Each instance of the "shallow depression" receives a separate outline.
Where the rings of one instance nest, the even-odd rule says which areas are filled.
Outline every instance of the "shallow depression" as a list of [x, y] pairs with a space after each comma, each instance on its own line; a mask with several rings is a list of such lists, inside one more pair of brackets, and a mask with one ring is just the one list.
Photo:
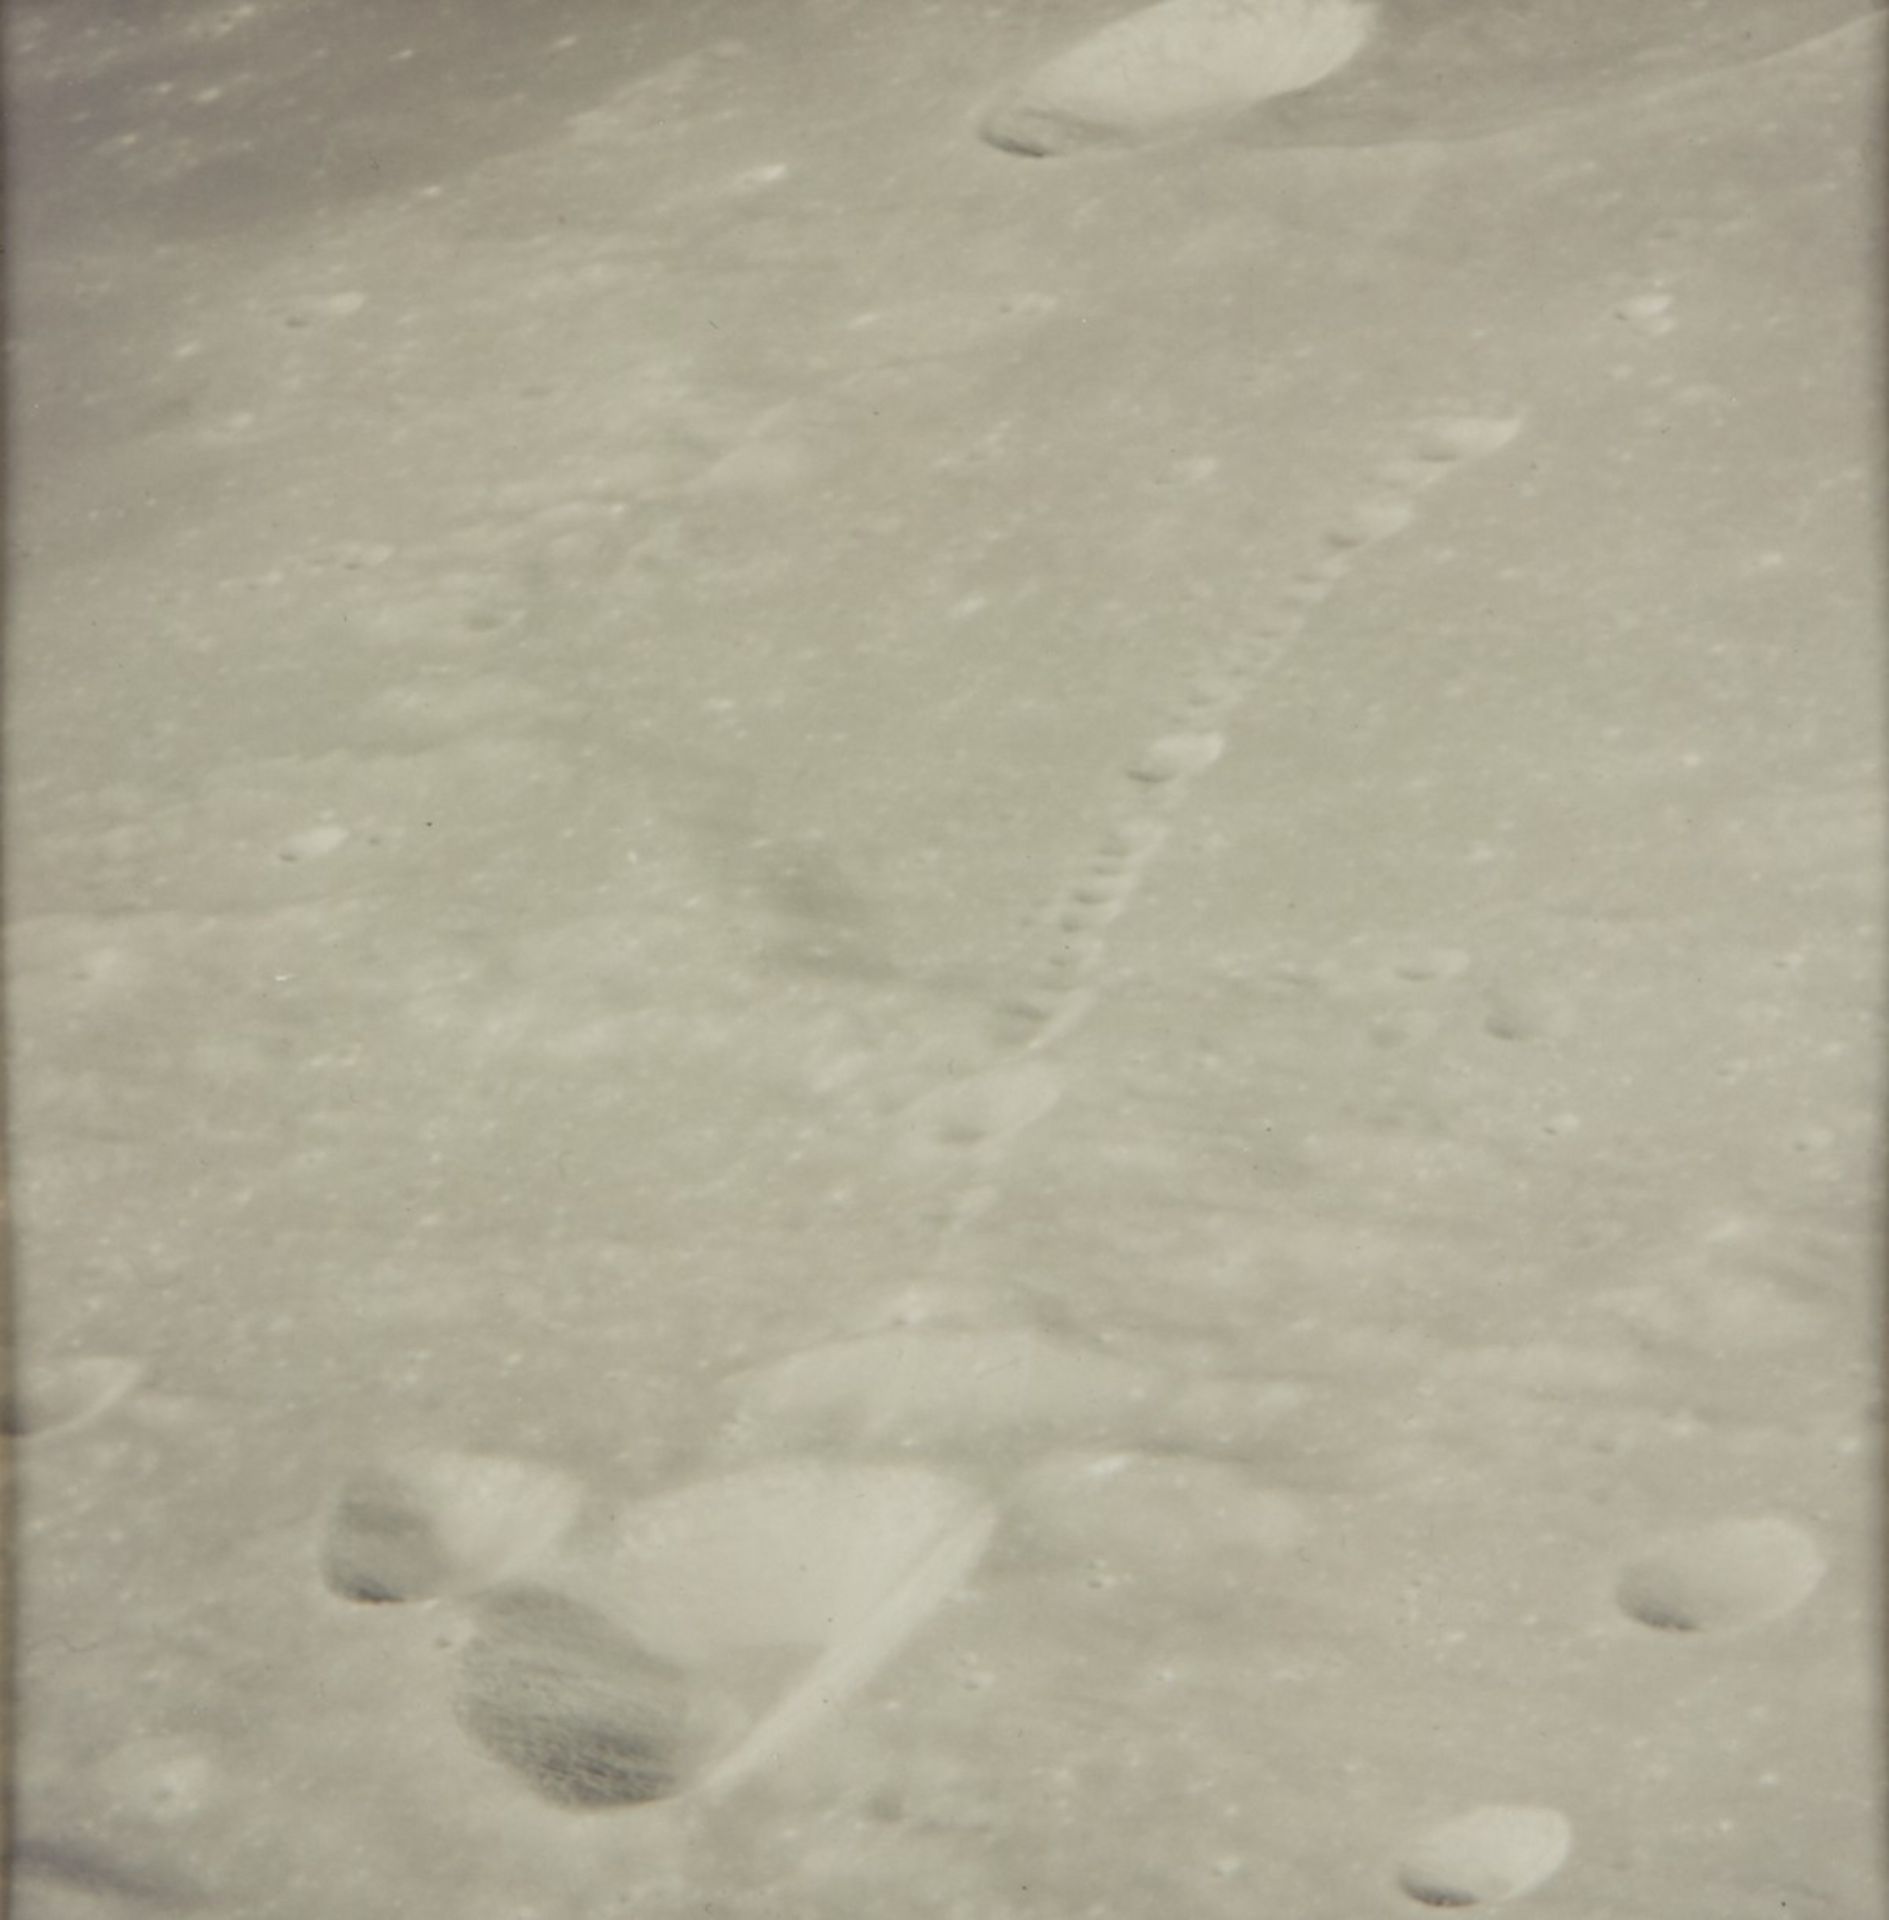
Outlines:
[[1625, 1614], [1642, 1625], [1672, 1633], [1732, 1632], [1763, 1625], [1791, 1613], [1811, 1597], [1823, 1579], [1827, 1562], [1810, 1533], [1789, 1520], [1772, 1517], [1729, 1520], [1675, 1534], [1629, 1565], [1618, 1579], [1615, 1600]]
[[985, 116], [980, 132], [990, 145], [1027, 157], [1063, 156], [1094, 148], [1138, 146], [1186, 136], [1275, 97], [1312, 86], [1346, 64], [1370, 36], [1376, 9], [1360, 0], [1166, 0], [1108, 24], [1039, 68]]
[[1408, 1848], [1397, 1870], [1397, 1884], [1411, 1899], [1431, 1908], [1462, 1908], [1495, 1904], [1532, 1892], [1562, 1868], [1572, 1846], [1572, 1828], [1566, 1817], [1554, 1808], [1527, 1805], [1486, 1805], [1436, 1825], [1418, 1837]]
[[579, 1502], [575, 1487], [557, 1471], [505, 1457], [470, 1455], [443, 1450], [413, 1453], [359, 1469], [341, 1487], [327, 1517], [320, 1544], [320, 1561], [325, 1584], [339, 1597], [361, 1603], [400, 1603], [475, 1592], [511, 1577], [550, 1546], [570, 1523]]

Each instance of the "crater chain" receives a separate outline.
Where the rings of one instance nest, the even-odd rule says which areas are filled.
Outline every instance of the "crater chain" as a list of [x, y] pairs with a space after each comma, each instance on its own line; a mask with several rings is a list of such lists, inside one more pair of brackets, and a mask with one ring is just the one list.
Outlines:
[[903, 1167], [933, 1189], [929, 1218], [942, 1234], [940, 1254], [995, 1201], [999, 1163], [1016, 1140], [1057, 1105], [1063, 1086], [1055, 1055], [1098, 1007], [1111, 930], [1129, 909], [1169, 840], [1173, 822], [1193, 789], [1229, 751], [1229, 727], [1263, 676], [1302, 642], [1319, 609], [1373, 549], [1402, 533], [1418, 519], [1422, 496], [1461, 467], [1505, 448], [1522, 429], [1518, 417], [1451, 415], [1422, 420], [1341, 511], [1321, 528], [1315, 543], [1257, 618], [1205, 658], [1161, 716], [1158, 730], [1123, 770], [1106, 825], [1089, 855], [1052, 898], [1045, 918], [1051, 940], [998, 1007], [980, 1065], [924, 1093], [897, 1116], [895, 1153]]

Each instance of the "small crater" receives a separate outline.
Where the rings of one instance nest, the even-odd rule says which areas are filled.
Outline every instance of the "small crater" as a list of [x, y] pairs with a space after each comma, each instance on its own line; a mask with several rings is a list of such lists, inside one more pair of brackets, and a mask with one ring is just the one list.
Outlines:
[[1256, 663], [1267, 662], [1277, 657], [1276, 650], [1280, 645], [1295, 640], [1304, 629], [1304, 617], [1296, 611], [1276, 609], [1257, 616], [1250, 635], [1249, 655]]
[[1367, 1028], [1367, 1037], [1371, 1045], [1382, 1050], [1394, 1050], [1434, 1039], [1441, 1029], [1441, 1017], [1430, 1008], [1407, 1008], [1379, 1017]]
[[1415, 520], [1415, 507], [1408, 501], [1398, 497], [1364, 501], [1354, 507], [1345, 517], [1327, 530], [1324, 537], [1328, 545], [1345, 550], [1360, 548], [1391, 537], [1407, 528]]
[[1678, 1534], [1631, 1564], [1621, 1575], [1614, 1594], [1621, 1611], [1641, 1624], [1668, 1633], [1728, 1632], [1752, 1628], [1791, 1613], [1813, 1594], [1826, 1572], [1826, 1558], [1806, 1531], [1784, 1519], [1768, 1517], [1727, 1521]]
[[1035, 159], [1170, 142], [1204, 132], [1265, 100], [1309, 88], [1350, 62], [1371, 36], [1376, 9], [1357, 0], [1163, 0], [1108, 24], [1042, 66], [986, 115], [980, 130], [983, 140], [1002, 151]]
[[1241, 670], [1235, 661], [1219, 669], [1204, 672], [1186, 689], [1182, 708], [1194, 723], [1183, 728], [1186, 732], [1202, 730], [1198, 723], [1204, 717], [1220, 715], [1235, 707], [1251, 689], [1250, 676]]
[[1132, 865], [1145, 864], [1159, 852], [1167, 839], [1169, 830], [1164, 823], [1154, 820], [1139, 819], [1120, 822], [1111, 829], [1103, 845], [1102, 857]]
[[1522, 421], [1515, 417], [1479, 416], [1447, 416], [1426, 421], [1419, 429], [1415, 441], [1415, 452], [1420, 459], [1437, 464], [1446, 464], [1488, 455], [1508, 445], [1521, 430]]
[[351, 837], [350, 829], [335, 823], [327, 823], [310, 828], [289, 837], [277, 847], [277, 859], [285, 863], [294, 864], [323, 858], [345, 845]]
[[504, 1458], [442, 1452], [411, 1455], [355, 1473], [342, 1488], [329, 1515], [320, 1549], [324, 1582], [338, 1597], [361, 1604], [395, 1604], [475, 1592], [497, 1583], [546, 1550], [563, 1532], [576, 1512], [577, 1492], [563, 1476], [548, 1469]]
[[1648, 293], [1623, 300], [1614, 310], [1614, 316], [1648, 337], [1659, 337], [1674, 330], [1678, 323], [1672, 312], [1674, 301], [1670, 294]]
[[13, 1913], [72, 1917], [118, 1914], [133, 1910], [162, 1913], [203, 1911], [204, 1891], [165, 1866], [127, 1859], [105, 1849], [92, 1837], [19, 1837], [9, 1851], [9, 1879]]
[[1414, 1842], [1397, 1869], [1397, 1884], [1412, 1900], [1434, 1908], [1463, 1908], [1495, 1904], [1531, 1892], [1552, 1877], [1564, 1863], [1571, 1848], [1572, 1830], [1567, 1818], [1554, 1808], [1491, 1804], [1431, 1828]]
[[1013, 1137], [1043, 1117], [1058, 1103], [1062, 1090], [1060, 1075], [1038, 1061], [1023, 1061], [992, 1068], [968, 1080], [936, 1090], [907, 1110], [901, 1125], [911, 1141], [953, 1148], [973, 1147], [990, 1140]]
[[1077, 883], [1071, 890], [1071, 900], [1080, 905], [1095, 906], [1122, 903], [1134, 892], [1136, 876], [1116, 866], [1099, 864], [1092, 876]]
[[346, 572], [362, 572], [375, 570], [392, 560], [398, 549], [387, 543], [345, 542], [329, 550], [317, 564], [326, 564]]
[[1198, 774], [1214, 765], [1225, 752], [1225, 736], [1216, 732], [1189, 732], [1167, 735], [1151, 743], [1130, 771], [1131, 777], [1146, 784], [1157, 785]]
[[1391, 971], [1397, 980], [1414, 985], [1429, 985], [1440, 984], [1460, 977], [1471, 965], [1472, 957], [1467, 951], [1453, 948], [1440, 948], [1401, 955], [1391, 963]]
[[1282, 590], [1282, 598], [1295, 608], [1315, 608], [1330, 599], [1335, 589], [1336, 579], [1328, 574], [1296, 578]]
[[1064, 931], [1078, 933], [1098, 930], [1112, 924], [1123, 912], [1126, 903], [1124, 895], [1110, 895], [1097, 899], [1076, 899], [1058, 915], [1056, 924]]
[[1484, 1031], [1491, 1037], [1513, 1042], [1529, 1042], [1566, 1037], [1574, 1025], [1572, 1008], [1559, 996], [1546, 990], [1524, 987], [1500, 987], [1491, 992], [1484, 1020]]
[[1437, 463], [1417, 458], [1398, 457], [1389, 461], [1376, 470], [1372, 477], [1379, 485], [1401, 491], [1420, 491], [1433, 484], [1438, 478]]
[[1065, 1037], [1093, 1011], [1098, 997], [1092, 989], [1075, 988], [1058, 991], [1045, 990], [1022, 996], [1007, 1004], [1001, 1011], [1010, 1043], [1033, 1049], [1045, 1049]]
[[36, 1437], [91, 1425], [138, 1387], [145, 1373], [140, 1363], [119, 1356], [77, 1356], [26, 1367], [0, 1410], [0, 1429], [17, 1437]]

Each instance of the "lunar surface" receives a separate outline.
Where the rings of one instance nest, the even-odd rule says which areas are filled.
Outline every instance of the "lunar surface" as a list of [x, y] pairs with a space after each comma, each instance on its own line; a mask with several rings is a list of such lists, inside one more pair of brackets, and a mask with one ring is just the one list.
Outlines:
[[1882, 12], [1862, 0], [1072, 0], [947, 8], [914, 0], [18, 0], [4, 14], [12, 373], [4, 873], [14, 1360], [4, 1419], [16, 1496], [11, 1911], [22, 1920], [780, 1920], [1343, 1920], [1495, 1906], [1547, 1920], [1871, 1920], [1882, 1912], [1880, 1217], [1883, 1157]]
[[984, 136], [997, 147], [1038, 158], [1213, 135], [1269, 146], [1375, 145], [1484, 137], [1605, 104], [1650, 103], [1701, 78], [1772, 57], [1882, 11], [1883, 0], [1650, 0], [1634, 5], [1591, 0], [1157, 0], [1155, 5], [1110, 16], [1001, 92], [983, 122]]

